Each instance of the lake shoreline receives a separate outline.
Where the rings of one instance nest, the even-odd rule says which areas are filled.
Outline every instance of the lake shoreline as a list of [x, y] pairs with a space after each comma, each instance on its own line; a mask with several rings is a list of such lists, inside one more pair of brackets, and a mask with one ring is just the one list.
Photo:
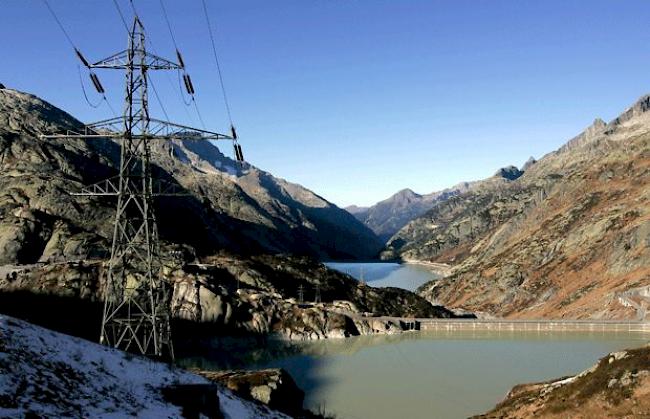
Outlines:
[[447, 264], [442, 263], [425, 261], [415, 260], [402, 260], [402, 264], [423, 266], [429, 268], [433, 272], [439, 275], [444, 278], [450, 275], [454, 267], [454, 266]]

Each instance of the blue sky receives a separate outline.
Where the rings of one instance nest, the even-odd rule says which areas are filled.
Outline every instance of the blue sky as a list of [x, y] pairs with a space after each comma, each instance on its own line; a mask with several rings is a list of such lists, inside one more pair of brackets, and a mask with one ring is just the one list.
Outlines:
[[[427, 1], [297, 0], [222, 1], [208, 0], [233, 116], [248, 161], [274, 174], [303, 185], [339, 205], [369, 205], [407, 187], [424, 194], [462, 181], [485, 178], [506, 164], [520, 165], [531, 155], [539, 158], [582, 130], [597, 117], [610, 120], [650, 89], [650, 2], [629, 0], [588, 1], [470, 0]], [[9, 87], [37, 94], [87, 122], [112, 116], [107, 108], [91, 109], [84, 100], [79, 83], [76, 56], [40, 0], [2, 0], [0, 81]], [[176, 38], [194, 82], [201, 111], [208, 128], [223, 131], [228, 127], [200, 0], [165, 0]], [[127, 39], [112, 0], [93, 1], [49, 0], [73, 40], [89, 59], [98, 59], [124, 48]], [[157, 0], [134, 0], [158, 54], [173, 57], [173, 46]], [[172, 120], [199, 126], [196, 114], [180, 101], [175, 74], [152, 76]], [[114, 109], [121, 109], [122, 79], [118, 73], [100, 73]], [[118, 0], [127, 16], [132, 16], [126, 0]], [[163, 115], [152, 96], [153, 115]]]

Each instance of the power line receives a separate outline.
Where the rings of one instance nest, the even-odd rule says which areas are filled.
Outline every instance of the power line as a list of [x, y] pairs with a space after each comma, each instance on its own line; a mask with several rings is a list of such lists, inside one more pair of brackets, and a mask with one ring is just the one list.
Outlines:
[[47, 0], [43, 0], [44, 3], [52, 16], [63, 33], [69, 43], [72, 47], [73, 49], [77, 50], [77, 49], [74, 43], [66, 30]]
[[173, 42], [174, 46], [178, 52], [178, 46], [174, 36], [168, 15], [166, 9], [164, 5], [163, 0], [159, 0], [160, 5], [162, 9], [164, 18], [166, 22], [169, 32]]
[[[162, 8], [172, 40], [178, 53], [178, 50], [176, 42], [166, 10], [162, 1], [159, 2]], [[207, 129], [193, 95], [191, 101], [194, 105], [194, 108], [197, 114], [199, 120], [203, 129]], [[142, 20], [141, 20], [137, 11], [133, 0], [129, 0], [129, 3], [133, 12], [135, 16], [142, 25]], [[162, 103], [158, 96], [154, 85], [152, 84], [153, 89], [159, 103], [165, 114], [166, 112]], [[148, 41], [154, 54], [156, 54], [156, 50], [150, 38]], [[187, 107], [190, 103], [185, 102], [184, 96], [181, 98]], [[170, 84], [172, 84], [168, 74], [165, 74], [167, 77]], [[182, 95], [182, 88], [180, 94]], [[189, 116], [189, 112], [187, 115]]]
[[129, 32], [129, 28], [125, 18], [119, 5], [117, 1], [118, 0], [113, 0], [113, 4], [114, 4], [120, 17], [123, 24], [127, 32]]
[[194, 96], [192, 96], [192, 101], [202, 127], [205, 131], [207, 129], [196, 102]]
[[143, 27], [143, 24], [135, 8], [135, 6], [133, 0], [129, 0], [129, 2], [131, 6], [131, 8], [135, 16], [140, 22], [140, 23]]
[[[70, 45], [75, 51], [78, 56], [85, 62], [79, 50], [67, 31], [61, 21], [56, 14], [47, 0], [43, 0], [43, 2], [63, 34]], [[81, 72], [79, 65], [78, 67], [79, 79], [83, 95], [85, 100], [90, 107], [97, 109], [101, 105], [102, 101], [105, 102], [108, 107], [111, 111], [114, 116], [116, 115], [114, 110], [108, 101], [102, 87], [100, 93], [102, 97], [99, 102], [95, 104], [91, 102], [86, 91]], [[90, 76], [93, 76], [92, 71]]]
[[189, 101], [185, 101], [185, 97], [183, 92], [181, 78], [181, 74], [180, 69], [177, 73], [178, 81], [178, 86], [180, 94], [180, 96], [183, 102], [186, 106], [190, 106], [191, 104], [191, 98]]
[[231, 126], [233, 125], [232, 117], [224, 83], [221, 68], [218, 57], [214, 36], [211, 23], [209, 17], [205, 0], [202, 0], [203, 9], [207, 24], [209, 32], [213, 54], [215, 61], [224, 101], [227, 113]]
[[103, 99], [110, 110], [113, 116], [113, 117], [117, 117], [117, 115], [114, 109], [110, 104], [110, 103], [107, 99], [105, 95], [104, 95]]
[[164, 114], [167, 121], [171, 120], [170, 119], [168, 114], [158, 94], [157, 90], [153, 81], [151, 77], [149, 76], [148, 75], [148, 80], [149, 84], [151, 84], [155, 96], [158, 103], [162, 110], [163, 114]]

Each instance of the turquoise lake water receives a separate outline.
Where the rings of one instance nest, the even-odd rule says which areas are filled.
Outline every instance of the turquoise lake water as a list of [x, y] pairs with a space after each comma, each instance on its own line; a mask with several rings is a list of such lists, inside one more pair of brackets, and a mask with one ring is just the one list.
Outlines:
[[[587, 368], [611, 351], [640, 346], [648, 342], [648, 335], [626, 332], [588, 333], [562, 332], [544, 333], [532, 332], [458, 331], [442, 332], [409, 332], [397, 335], [362, 336], [353, 338], [299, 343], [292, 343], [266, 339], [216, 339], [209, 350], [181, 360], [182, 364], [206, 369], [282, 367], [286, 369], [306, 393], [305, 406], [314, 409], [323, 408], [338, 418], [359, 419], [446, 419], [463, 418], [484, 412], [495, 406], [515, 384], [539, 381], [575, 374]], [[363, 279], [371, 286], [395, 286], [413, 290], [423, 283], [437, 277], [422, 266], [387, 263], [329, 263], [331, 267], [360, 278], [363, 271]]]
[[423, 284], [431, 280], [441, 278], [426, 267], [420, 265], [383, 262], [360, 263], [356, 262], [349, 263], [345, 262], [328, 262], [324, 264], [331, 268], [350, 275], [359, 280], [363, 279], [367, 284], [376, 287], [398, 287], [413, 291]]

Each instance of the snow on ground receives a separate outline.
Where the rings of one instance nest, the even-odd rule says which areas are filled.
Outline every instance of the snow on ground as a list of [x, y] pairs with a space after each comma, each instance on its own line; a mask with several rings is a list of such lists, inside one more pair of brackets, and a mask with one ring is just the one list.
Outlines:
[[[0, 417], [23, 417], [29, 412], [46, 417], [77, 417], [110, 418], [134, 417], [143, 418], [181, 418], [181, 408], [165, 400], [160, 392], [163, 387], [182, 384], [211, 384], [208, 380], [192, 373], [84, 340], [57, 333], [8, 316], [0, 315]], [[271, 411], [264, 406], [240, 399], [225, 389], [219, 389], [218, 393], [220, 408], [226, 418], [286, 418], [285, 415]]]

